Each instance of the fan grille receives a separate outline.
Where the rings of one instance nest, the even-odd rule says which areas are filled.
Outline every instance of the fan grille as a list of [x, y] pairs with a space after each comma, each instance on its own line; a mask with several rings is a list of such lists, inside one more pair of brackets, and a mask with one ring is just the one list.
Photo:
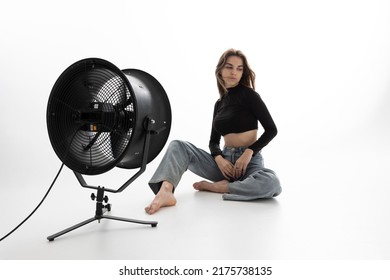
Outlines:
[[47, 114], [47, 120], [50, 139], [53, 147], [60, 159], [71, 169], [83, 174], [97, 174], [105, 172], [114, 167], [120, 160], [131, 140], [135, 116], [134, 109], [132, 88], [120, 70], [110, 63], [99, 59], [85, 59], [74, 64], [64, 71], [55, 84], [49, 98]]

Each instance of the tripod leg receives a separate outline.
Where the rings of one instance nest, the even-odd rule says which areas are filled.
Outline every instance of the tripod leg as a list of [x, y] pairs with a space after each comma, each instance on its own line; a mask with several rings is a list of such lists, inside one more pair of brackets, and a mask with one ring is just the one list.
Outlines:
[[97, 217], [93, 217], [75, 225], [57, 233], [47, 237], [47, 238], [49, 241], [53, 241], [56, 238], [62, 235], [74, 230], [78, 228], [94, 221], [97, 220]]
[[152, 226], [152, 227], [156, 227], [158, 223], [159, 222], [153, 221], [145, 221], [133, 219], [124, 218], [120, 217], [112, 216], [105, 216], [104, 214], [101, 218], [111, 219], [114, 220], [128, 222], [133, 223], [144, 224], [148, 224]]

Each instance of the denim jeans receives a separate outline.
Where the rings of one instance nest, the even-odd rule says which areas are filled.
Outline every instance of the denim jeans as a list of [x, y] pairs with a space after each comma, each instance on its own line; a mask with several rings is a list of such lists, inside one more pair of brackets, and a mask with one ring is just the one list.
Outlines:
[[[168, 181], [176, 188], [180, 181], [183, 174], [188, 170], [205, 179], [215, 182], [226, 179], [218, 167], [213, 157], [207, 152], [186, 141], [175, 140], [170, 143], [164, 156], [158, 167], [149, 182], [149, 185], [154, 193], [157, 194], [163, 181]], [[279, 180], [274, 171], [264, 168], [263, 158], [260, 152], [253, 156], [247, 167], [246, 173], [240, 178], [228, 183], [229, 193], [223, 194], [223, 199], [228, 200], [251, 200], [263, 198], [270, 198], [279, 195], [282, 191]], [[242, 155], [246, 147], [225, 147], [223, 150], [223, 157], [233, 163]]]

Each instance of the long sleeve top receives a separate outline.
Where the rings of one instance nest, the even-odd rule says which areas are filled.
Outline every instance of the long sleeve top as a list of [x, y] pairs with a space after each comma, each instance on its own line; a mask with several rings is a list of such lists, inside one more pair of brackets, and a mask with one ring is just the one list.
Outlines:
[[277, 128], [265, 104], [257, 92], [250, 88], [240, 84], [235, 87], [228, 89], [228, 92], [220, 99], [216, 102], [214, 108], [212, 126], [209, 144], [209, 148], [212, 156], [216, 156], [222, 154], [220, 144], [221, 136], [231, 133], [241, 133], [251, 130], [258, 129], [258, 121], [264, 129], [264, 131], [258, 139], [251, 145], [248, 148], [253, 150], [255, 154], [268, 144], [277, 134]]

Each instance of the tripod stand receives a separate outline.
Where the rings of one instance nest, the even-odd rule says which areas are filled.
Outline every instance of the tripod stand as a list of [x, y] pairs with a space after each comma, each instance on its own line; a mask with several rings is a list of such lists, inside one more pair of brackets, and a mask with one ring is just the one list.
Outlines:
[[108, 197], [104, 195], [104, 188], [99, 187], [97, 191], [97, 195], [92, 194], [91, 197], [94, 201], [96, 198], [96, 209], [95, 216], [82, 222], [75, 225], [59, 232], [55, 234], [49, 236], [46, 238], [50, 241], [52, 241], [56, 238], [67, 233], [92, 222], [98, 220], [99, 224], [101, 219], [108, 219], [120, 221], [127, 222], [142, 224], [149, 224], [153, 227], [156, 227], [158, 222], [154, 221], [146, 221], [131, 219], [124, 218], [120, 217], [104, 215], [104, 213], [111, 211], [111, 204], [103, 204], [108, 202]]
[[92, 194], [91, 196], [92, 200], [96, 200], [96, 207], [95, 216], [73, 226], [54, 234], [47, 237], [48, 241], [54, 241], [54, 239], [78, 228], [88, 224], [94, 221], [98, 220], [99, 224], [101, 219], [108, 219], [126, 222], [151, 225], [152, 227], [156, 227], [158, 222], [154, 221], [145, 221], [125, 218], [113, 216], [103, 215], [111, 210], [111, 204], [108, 204], [108, 197], [104, 195], [104, 191], [110, 192], [117, 193], [122, 191], [144, 172], [146, 168], [148, 152], [149, 152], [150, 138], [152, 134], [157, 134], [166, 128], [164, 127], [157, 130], [153, 130], [150, 128], [154, 122], [154, 120], [148, 117], [145, 119], [146, 133], [144, 141], [142, 162], [140, 170], [135, 174], [125, 183], [117, 190], [111, 189], [107, 189], [103, 187], [97, 186], [99, 187], [88, 185], [81, 174], [74, 171], [75, 175], [82, 187], [87, 188], [93, 189], [97, 190], [97, 194]]

